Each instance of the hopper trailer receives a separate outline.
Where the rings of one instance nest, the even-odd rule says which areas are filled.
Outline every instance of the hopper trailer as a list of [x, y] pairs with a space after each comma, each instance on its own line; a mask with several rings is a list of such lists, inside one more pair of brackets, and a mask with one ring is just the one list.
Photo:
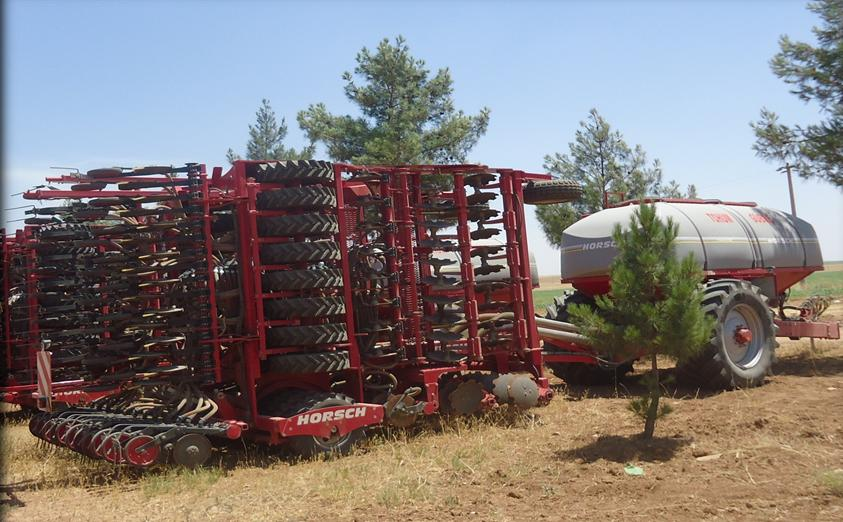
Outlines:
[[671, 219], [677, 225], [676, 254], [680, 258], [693, 253], [705, 276], [703, 308], [716, 322], [709, 342], [698, 354], [678, 367], [678, 377], [686, 384], [698, 387], [719, 388], [749, 387], [759, 385], [771, 370], [774, 359], [777, 337], [840, 339], [839, 323], [817, 321], [828, 305], [828, 299], [813, 297], [794, 307], [787, 303], [790, 289], [812, 273], [824, 269], [818, 237], [809, 223], [792, 215], [749, 202], [726, 202], [718, 200], [656, 199], [625, 201], [580, 219], [564, 231], [561, 252], [561, 281], [574, 287], [548, 306], [545, 318], [537, 318], [539, 331], [545, 342], [545, 363], [558, 376], [569, 383], [584, 384], [607, 383], [632, 370], [633, 359], [615, 359], [609, 354], [595, 353], [569, 321], [568, 307], [573, 304], [595, 306], [594, 296], [610, 293], [610, 269], [617, 252], [611, 235], [616, 224], [627, 227], [633, 213], [641, 203], [653, 204], [661, 220]]

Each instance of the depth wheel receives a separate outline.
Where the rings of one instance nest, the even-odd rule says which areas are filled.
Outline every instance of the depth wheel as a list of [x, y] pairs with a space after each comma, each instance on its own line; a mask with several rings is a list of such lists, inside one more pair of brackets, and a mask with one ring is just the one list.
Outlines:
[[173, 461], [177, 464], [191, 469], [199, 467], [205, 463], [211, 455], [212, 451], [212, 445], [210, 441], [206, 436], [195, 433], [189, 433], [179, 438], [175, 443], [172, 450]]

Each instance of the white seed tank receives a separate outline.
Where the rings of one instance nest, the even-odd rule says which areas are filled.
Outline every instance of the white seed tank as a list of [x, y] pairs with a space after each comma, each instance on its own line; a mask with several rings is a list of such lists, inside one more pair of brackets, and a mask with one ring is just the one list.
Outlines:
[[[676, 241], [677, 255], [681, 258], [692, 252], [704, 270], [730, 270], [760, 268], [788, 268], [821, 267], [823, 263], [818, 239], [813, 227], [807, 222], [780, 211], [757, 206], [752, 203], [723, 203], [719, 201], [707, 200], [703, 202], [677, 202], [661, 201], [655, 203], [657, 214], [662, 220], [672, 219], [678, 226], [678, 236]], [[561, 250], [561, 274], [564, 279], [569, 279], [607, 275], [612, 261], [617, 252], [611, 237], [615, 223], [627, 228], [634, 211], [639, 207], [635, 203], [603, 210], [588, 216], [568, 227], [563, 233], [563, 246]]]

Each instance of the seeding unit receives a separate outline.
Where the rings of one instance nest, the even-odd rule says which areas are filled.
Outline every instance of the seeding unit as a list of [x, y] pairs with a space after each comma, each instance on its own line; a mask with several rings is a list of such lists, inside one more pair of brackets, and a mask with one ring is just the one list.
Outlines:
[[4, 344], [3, 400], [44, 409], [32, 418], [30, 429], [38, 437], [94, 457], [141, 466], [169, 460], [194, 467], [209, 458], [213, 439], [249, 437], [272, 444], [286, 442], [301, 455], [347, 451], [368, 426], [386, 423], [406, 427], [422, 415], [445, 409], [465, 415], [508, 402], [527, 408], [547, 401], [553, 395], [542, 372], [542, 355], [533, 310], [532, 283], [524, 220], [524, 184], [547, 176], [476, 165], [369, 167], [313, 161], [237, 161], [225, 175], [219, 167], [208, 176], [203, 165], [101, 169], [47, 179], [52, 184], [68, 184], [69, 190], [32, 190], [25, 199], [63, 203], [29, 209], [25, 228], [3, 242]]

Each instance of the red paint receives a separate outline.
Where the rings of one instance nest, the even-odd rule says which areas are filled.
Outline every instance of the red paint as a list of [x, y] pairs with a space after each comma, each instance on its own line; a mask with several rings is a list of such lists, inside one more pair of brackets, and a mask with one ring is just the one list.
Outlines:
[[733, 221], [732, 217], [728, 214], [722, 213], [705, 213], [706, 216], [710, 218], [713, 222], [720, 223], [732, 223]]
[[751, 330], [745, 327], [740, 327], [735, 330], [734, 335], [734, 340], [740, 345], [745, 345], [751, 342], [753, 337]]
[[835, 339], [840, 339], [840, 324], [835, 322], [796, 321], [776, 319], [775, 323], [778, 327], [777, 336], [781, 337], [806, 338]]

